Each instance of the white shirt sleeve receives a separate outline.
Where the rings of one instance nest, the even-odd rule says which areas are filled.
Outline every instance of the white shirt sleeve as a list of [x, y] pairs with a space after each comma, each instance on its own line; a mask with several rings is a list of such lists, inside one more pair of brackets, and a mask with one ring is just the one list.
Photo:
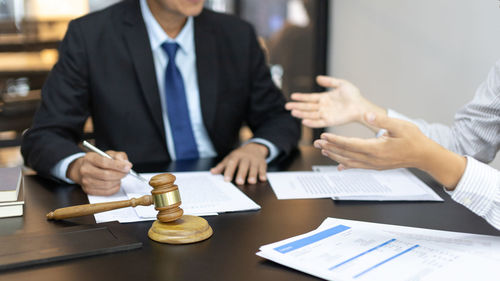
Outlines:
[[[500, 230], [500, 172], [488, 165], [477, 160], [471, 156], [467, 156], [467, 164], [463, 175], [454, 191], [448, 192], [455, 201], [465, 206], [475, 213], [483, 218], [496, 228]], [[429, 124], [422, 120], [413, 120], [399, 113], [392, 110], [388, 110], [388, 116], [413, 123], [419, 127], [422, 132], [432, 139], [445, 147], [459, 154], [467, 154], [461, 149], [456, 149], [465, 146], [458, 145], [451, 149], [450, 146], [456, 140], [452, 129], [443, 125], [437, 124]], [[481, 160], [491, 160], [496, 156], [496, 151], [492, 151], [492, 146], [487, 144], [485, 149], [481, 147], [482, 140], [476, 140], [478, 135], [495, 135], [494, 133], [500, 129], [500, 124], [488, 128], [475, 128], [474, 130], [481, 133], [469, 135], [470, 140], [465, 139], [469, 148], [475, 147], [476, 155]], [[485, 151], [489, 151], [491, 155], [477, 154]], [[471, 115], [470, 119], [475, 119]]]
[[462, 177], [454, 191], [449, 192], [454, 200], [472, 210], [473, 212], [487, 220], [491, 225], [500, 230], [500, 171], [478, 161], [471, 157], [467, 157], [467, 163], [465, 171]]
[[82, 157], [86, 154], [82, 152], [81, 153], [77, 153], [69, 156], [61, 160], [51, 169], [51, 173], [54, 177], [67, 183], [73, 184], [74, 182], [70, 179], [66, 177], [67, 170], [69, 165], [70, 164], [75, 160], [78, 158]]
[[467, 164], [464, 173], [455, 190], [449, 193], [454, 200], [464, 205], [478, 215], [484, 218], [496, 228], [500, 230], [500, 172], [482, 162], [491, 162], [500, 148], [500, 62], [499, 60], [489, 73], [487, 78], [477, 90], [473, 100], [463, 107], [455, 116], [455, 121], [451, 127], [440, 124], [433, 124], [420, 120], [411, 119], [393, 110], [388, 109], [388, 116], [414, 123], [428, 137], [448, 149], [458, 154], [467, 155]]

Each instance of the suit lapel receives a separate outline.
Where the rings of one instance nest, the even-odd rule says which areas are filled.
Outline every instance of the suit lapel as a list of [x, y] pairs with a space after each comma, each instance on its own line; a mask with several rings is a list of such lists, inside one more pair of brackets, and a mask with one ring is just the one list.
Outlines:
[[153, 58], [149, 39], [145, 25], [141, 15], [140, 8], [138, 1], [130, 4], [136, 6], [128, 8], [124, 16], [125, 29], [123, 34], [130, 52], [130, 56], [133, 62], [138, 79], [151, 116], [158, 131], [161, 136], [164, 144], [166, 143], [166, 139], [162, 116], [161, 101], [160, 99]]
[[199, 16], [194, 19], [194, 32], [198, 82], [200, 97], [200, 101], [203, 119], [208, 132], [211, 134], [214, 132], [214, 122], [217, 104], [218, 80], [218, 69], [219, 71], [215, 35], [203, 12]]

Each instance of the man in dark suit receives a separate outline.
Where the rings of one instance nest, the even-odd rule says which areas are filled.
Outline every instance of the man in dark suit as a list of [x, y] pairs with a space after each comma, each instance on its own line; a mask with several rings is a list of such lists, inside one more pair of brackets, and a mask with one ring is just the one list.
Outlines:
[[[224, 174], [226, 181], [235, 178], [238, 184], [266, 179], [266, 163], [279, 155], [286, 155], [296, 146], [300, 133], [299, 125], [284, 109], [284, 98], [271, 80], [262, 51], [257, 42], [255, 33], [250, 25], [232, 16], [220, 14], [203, 9], [203, 0], [135, 0], [122, 2], [102, 11], [72, 21], [60, 48], [60, 56], [42, 90], [42, 102], [31, 129], [23, 137], [22, 152], [26, 163], [41, 174], [80, 184], [86, 193], [100, 195], [112, 194], [119, 190], [121, 180], [132, 166], [128, 159], [135, 164], [228, 155], [211, 172]], [[102, 149], [108, 149], [114, 159], [107, 159], [94, 153], [83, 154], [77, 144], [81, 141], [84, 122], [90, 115], [93, 120], [96, 145]], [[243, 121], [252, 129], [255, 137], [238, 148], [238, 133]]]

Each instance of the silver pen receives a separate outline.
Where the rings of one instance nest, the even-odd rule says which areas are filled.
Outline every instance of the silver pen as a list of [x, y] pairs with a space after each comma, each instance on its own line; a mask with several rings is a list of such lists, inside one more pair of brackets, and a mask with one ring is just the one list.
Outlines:
[[[83, 142], [83, 146], [96, 153], [104, 157], [111, 159], [113, 159], [110, 155], [102, 151], [93, 145], [88, 142], [84, 140]], [[148, 184], [149, 184], [147, 179], [146, 179], [136, 172], [134, 170], [130, 169], [129, 174]]]

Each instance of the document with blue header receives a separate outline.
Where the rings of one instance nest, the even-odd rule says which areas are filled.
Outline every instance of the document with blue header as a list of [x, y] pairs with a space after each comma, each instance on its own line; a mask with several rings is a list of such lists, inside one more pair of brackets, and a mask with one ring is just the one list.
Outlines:
[[[327, 218], [319, 228], [311, 232], [260, 247], [259, 256], [318, 277], [330, 280], [454, 280], [498, 280], [498, 266], [500, 259], [500, 237], [440, 231], [424, 230], [420, 232], [418, 228], [409, 228], [353, 221]], [[460, 237], [468, 237], [467, 243], [462, 243]]]

